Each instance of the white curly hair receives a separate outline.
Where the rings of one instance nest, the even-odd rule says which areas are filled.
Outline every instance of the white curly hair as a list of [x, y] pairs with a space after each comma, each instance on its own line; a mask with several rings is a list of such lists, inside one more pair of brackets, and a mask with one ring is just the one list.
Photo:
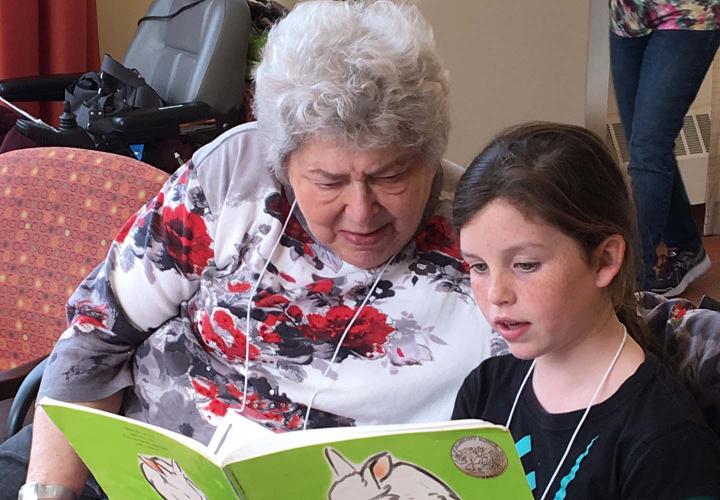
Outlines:
[[329, 0], [301, 2], [271, 30], [255, 75], [255, 113], [264, 142], [266, 160], [279, 179], [287, 180], [287, 159], [303, 142], [318, 136], [335, 139], [363, 150], [395, 145], [416, 150], [427, 165], [437, 165], [446, 151], [449, 131], [448, 76], [438, 57], [432, 30], [415, 6], [398, 4], [388, 0], [340, 2]]

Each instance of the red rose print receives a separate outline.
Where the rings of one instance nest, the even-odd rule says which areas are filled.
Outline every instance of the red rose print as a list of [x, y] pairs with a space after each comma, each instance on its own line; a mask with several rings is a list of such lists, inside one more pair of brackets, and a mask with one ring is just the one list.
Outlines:
[[191, 382], [194, 388], [198, 394], [204, 397], [212, 399], [217, 397], [218, 393], [218, 389], [216, 384], [205, 379], [193, 378]]
[[314, 252], [308, 243], [305, 243], [303, 246], [303, 254], [308, 256], [312, 258], [313, 257], [315, 257], [315, 253]]
[[267, 315], [267, 316], [259, 328], [260, 335], [265, 342], [278, 344], [278, 343], [282, 342], [282, 337], [273, 330], [273, 327], [279, 323], [286, 321], [289, 318], [284, 314], [271, 314], [273, 313]]
[[199, 275], [213, 255], [211, 247], [212, 241], [208, 234], [206, 226], [202, 217], [187, 210], [185, 206], [181, 204], [174, 208], [166, 207], [162, 209], [162, 220], [157, 229], [157, 234], [164, 244], [169, 256], [181, 271], [187, 274]]
[[466, 261], [462, 258], [459, 244], [459, 240], [448, 220], [440, 216], [433, 216], [428, 221], [416, 237], [416, 246], [419, 253], [431, 254], [436, 253], [443, 257], [438, 261], [438, 258], [427, 257], [430, 261], [441, 266], [449, 265], [465, 273], [469, 273], [469, 267]]
[[247, 282], [242, 282], [235, 280], [229, 282], [227, 286], [227, 291], [234, 293], [243, 293], [249, 290], [253, 286]]
[[[361, 311], [355, 322], [349, 331], [343, 343], [343, 347], [349, 349], [359, 355], [369, 358], [381, 357], [385, 354], [384, 345], [388, 342], [388, 337], [395, 329], [387, 323], [387, 316], [375, 308], [367, 305]], [[324, 316], [320, 314], [307, 314], [307, 324], [300, 328], [305, 337], [313, 340], [328, 341], [334, 342], [338, 341], [357, 309], [342, 305], [329, 308]]]
[[[224, 337], [217, 333], [213, 326], [211, 319], [206, 313], [202, 313], [200, 332], [205, 344], [209, 347], [215, 346], [219, 350], [231, 361], [238, 359], [244, 360], [246, 353], [246, 336], [240, 329], [236, 327], [232, 315], [225, 309], [218, 308], [213, 313], [212, 318], [218, 326], [229, 333], [232, 338], [232, 343], [229, 344]], [[256, 359], [260, 354], [260, 349], [251, 343], [250, 346], [250, 359]]]
[[108, 309], [106, 305], [99, 305], [94, 303], [89, 300], [81, 300], [76, 303], [74, 307], [74, 316], [72, 317], [71, 326], [75, 326], [99, 328], [107, 328]]
[[135, 213], [127, 220], [118, 233], [115, 238], [116, 242], [120, 243], [124, 242], [124, 241], [137, 218], [137, 213]]
[[205, 408], [209, 411], [216, 415], [221, 416], [226, 415], [228, 407], [230, 406], [229, 403], [216, 398], [211, 400], [206, 406]]
[[326, 279], [321, 279], [307, 285], [305, 286], [309, 291], [313, 293], [326, 294], [331, 292], [334, 286], [334, 282], [333, 279], [328, 278]]
[[160, 191], [153, 200], [149, 200], [139, 213], [139, 217], [137, 221], [137, 226], [141, 228], [145, 227], [148, 219], [152, 219], [155, 214], [159, 212], [163, 205], [164, 201], [164, 193]]
[[295, 283], [296, 281], [291, 275], [281, 272], [278, 274], [285, 280], [292, 283]]
[[229, 331], [235, 328], [234, 319], [229, 313], [224, 310], [220, 309], [216, 309], [213, 314], [213, 318], [217, 325], [224, 329]]
[[460, 269], [463, 273], [467, 273], [466, 274], [470, 272], [470, 267], [468, 263], [463, 259], [461, 261], [460, 259], [461, 266], [460, 264]]
[[188, 183], [190, 173], [190, 169], [189, 168], [185, 168], [185, 169], [182, 173], [178, 178], [177, 181], [177, 185], [184, 185]]
[[281, 342], [283, 340], [282, 339], [280, 335], [274, 332], [261, 332], [261, 336], [264, 342], [277, 344]]
[[269, 294], [265, 291], [264, 291], [257, 295], [254, 301], [256, 307], [260, 308], [271, 307], [289, 303], [289, 300], [285, 297], [279, 294]]
[[225, 415], [230, 404], [218, 398], [219, 391], [216, 384], [204, 378], [199, 377], [191, 379], [191, 383], [196, 392], [203, 397], [210, 400], [202, 406], [204, 409], [218, 416], [223, 416]]
[[234, 384], [230, 383], [231, 384], [226, 384], [226, 388], [230, 394], [234, 397], [239, 400], [241, 400], [243, 394], [241, 390]]
[[282, 220], [286, 219], [290, 209], [290, 205], [283, 191], [282, 193], [278, 192], [275, 192], [266, 197], [265, 202], [265, 211], [274, 217]]
[[673, 305], [670, 314], [672, 320], [675, 321], [681, 320], [687, 312], [688, 308], [686, 305], [679, 303]]
[[250, 395], [243, 414], [247, 418], [259, 422], [272, 423], [278, 425], [282, 425], [284, 421], [284, 417], [283, 412], [270, 408], [270, 404], [263, 401], [258, 402], [259, 398], [255, 396]]
[[298, 321], [302, 319], [303, 315], [303, 311], [296, 305], [292, 305], [287, 308], [286, 313], [286, 314], [292, 318], [296, 321]]
[[278, 323], [286, 320], [288, 318], [283, 314], [268, 314], [264, 322], [264, 324], [270, 327], [274, 326]]
[[93, 328], [103, 328], [106, 326], [97, 318], [87, 315], [76, 315], [73, 319], [70, 326], [77, 326]]
[[303, 424], [303, 419], [298, 413], [294, 413], [288, 421], [286, 425], [288, 430], [295, 430], [301, 428]]
[[435, 251], [441, 252], [458, 260], [462, 259], [460, 251], [459, 242], [454, 230], [449, 222], [446, 218], [439, 216], [433, 216], [427, 222], [416, 238], [416, 245], [419, 251], [423, 253]]
[[[289, 245], [296, 248], [297, 252], [307, 257], [313, 258], [316, 256], [310, 245], [314, 242], [295, 216], [291, 216], [287, 226], [284, 232], [284, 236], [288, 239], [294, 241]], [[265, 211], [279, 220], [284, 221], [287, 219], [289, 213], [290, 205], [284, 193], [273, 193], [265, 199]], [[294, 282], [294, 279], [288, 280]]]
[[[257, 422], [273, 423], [275, 428], [283, 425], [286, 419], [285, 414], [291, 409], [287, 402], [268, 400], [257, 394], [248, 394], [246, 404], [243, 414], [246, 417]], [[227, 391], [240, 403], [229, 406], [240, 409], [244, 396], [242, 390], [233, 384], [226, 384]]]
[[314, 242], [312, 239], [307, 233], [296, 217], [293, 215], [290, 220], [286, 229], [285, 234], [289, 237], [299, 242], [307, 244]]

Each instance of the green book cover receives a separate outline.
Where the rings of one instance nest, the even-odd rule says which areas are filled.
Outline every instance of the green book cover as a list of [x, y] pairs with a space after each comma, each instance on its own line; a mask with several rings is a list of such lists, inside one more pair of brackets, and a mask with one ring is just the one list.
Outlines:
[[439, 500], [488, 498], [533, 499], [511, 435], [506, 428], [477, 420], [467, 420], [437, 423], [319, 429], [276, 434], [238, 416], [234, 433], [232, 419], [223, 431], [218, 453], [214, 441], [207, 447], [185, 436], [124, 417], [85, 407], [44, 398], [40, 403], [50, 418], [66, 436], [80, 457], [87, 465], [110, 499], [142, 498], [176, 500], [226, 499], [267, 500], [292, 498], [297, 500], [434, 499]]

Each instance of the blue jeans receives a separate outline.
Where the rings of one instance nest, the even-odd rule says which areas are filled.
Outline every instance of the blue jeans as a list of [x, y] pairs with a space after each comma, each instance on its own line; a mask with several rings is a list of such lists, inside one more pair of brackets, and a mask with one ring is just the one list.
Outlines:
[[670, 247], [695, 250], [701, 246], [701, 236], [691, 214], [688, 196], [680, 174], [674, 152], [674, 142], [682, 127], [684, 117], [695, 98], [720, 42], [720, 31], [657, 30], [646, 36], [633, 38], [621, 37], [610, 32], [610, 52], [612, 73], [618, 107], [628, 143], [630, 155], [629, 171], [631, 176], [641, 242], [641, 250], [646, 272], [656, 263], [656, 247], [662, 240]]

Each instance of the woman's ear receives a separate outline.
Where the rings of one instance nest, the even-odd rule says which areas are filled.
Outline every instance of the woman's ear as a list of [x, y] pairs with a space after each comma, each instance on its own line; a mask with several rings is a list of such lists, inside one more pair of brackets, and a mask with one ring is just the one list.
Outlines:
[[615, 277], [619, 272], [623, 264], [626, 246], [625, 238], [618, 234], [614, 234], [609, 236], [600, 243], [593, 254], [593, 264], [596, 271], [596, 285], [600, 288], [604, 288], [610, 285]]

